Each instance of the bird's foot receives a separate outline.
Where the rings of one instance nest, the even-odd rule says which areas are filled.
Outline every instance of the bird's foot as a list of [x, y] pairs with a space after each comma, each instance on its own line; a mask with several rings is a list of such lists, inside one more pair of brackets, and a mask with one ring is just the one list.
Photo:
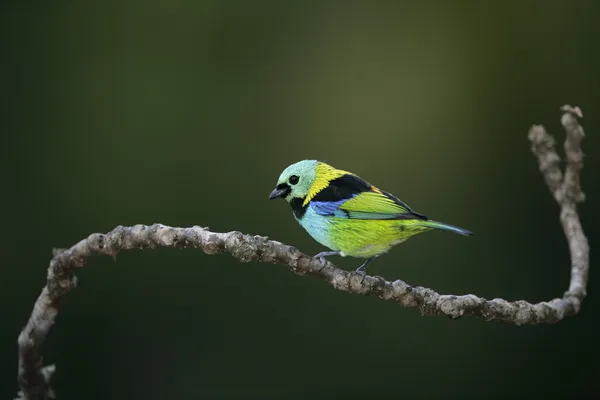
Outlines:
[[365, 267], [364, 264], [355, 270], [356, 273], [358, 273], [363, 276], [363, 279], [366, 275], [366, 265]]
[[321, 252], [315, 255], [313, 258], [318, 258], [320, 262], [322, 267], [324, 267], [326, 263], [326, 257], [334, 255], [340, 255], [340, 252], [338, 251], [330, 251], [326, 252]]
[[358, 270], [358, 269], [354, 271], [353, 274], [356, 274], [357, 278], [361, 281], [358, 282], [362, 285], [364, 283], [366, 276], [366, 272], [363, 270]]
[[362, 275], [363, 278], [363, 280], [366, 275], [366, 271], [368, 266], [376, 257], [376, 256], [369, 258], [358, 268], [354, 271]]

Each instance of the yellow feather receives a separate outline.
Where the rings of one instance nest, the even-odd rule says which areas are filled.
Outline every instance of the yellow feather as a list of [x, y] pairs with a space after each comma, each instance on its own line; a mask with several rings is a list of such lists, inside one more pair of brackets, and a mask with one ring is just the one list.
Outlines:
[[309, 189], [308, 193], [302, 205], [305, 206], [309, 203], [311, 199], [315, 197], [319, 192], [327, 187], [331, 181], [340, 177], [347, 174], [352, 174], [346, 171], [334, 168], [329, 165], [325, 163], [320, 162], [317, 166], [315, 172], [315, 178], [313, 183]]
[[348, 256], [366, 258], [382, 254], [386, 252], [395, 245], [404, 242], [412, 236], [431, 229], [427, 227], [419, 226], [417, 220], [365, 220], [343, 219], [335, 219], [334, 223], [330, 225], [329, 236], [329, 247], [333, 249], [341, 251]]

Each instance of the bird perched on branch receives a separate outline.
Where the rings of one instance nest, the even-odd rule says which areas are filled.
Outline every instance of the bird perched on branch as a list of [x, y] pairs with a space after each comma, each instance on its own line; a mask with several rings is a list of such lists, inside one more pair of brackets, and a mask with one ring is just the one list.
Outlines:
[[431, 220], [423, 215], [413, 211], [409, 206], [391, 194], [377, 188], [353, 173], [338, 169], [318, 160], [304, 160], [288, 166], [281, 174], [276, 187], [269, 195], [269, 199], [283, 198], [291, 205], [296, 220], [315, 240], [332, 251], [319, 252], [316, 256], [324, 265], [326, 256], [336, 255], [366, 258], [365, 262], [356, 271], [364, 275], [369, 263], [395, 245], [403, 242], [413, 235], [433, 229], [445, 230], [467, 236], [473, 233], [454, 226]]

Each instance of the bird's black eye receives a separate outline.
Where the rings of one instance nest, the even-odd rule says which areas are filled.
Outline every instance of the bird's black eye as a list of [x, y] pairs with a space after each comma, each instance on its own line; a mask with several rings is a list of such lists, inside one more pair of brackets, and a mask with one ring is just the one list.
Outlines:
[[291, 175], [289, 179], [289, 183], [293, 185], [297, 184], [299, 181], [299, 177], [295, 175]]

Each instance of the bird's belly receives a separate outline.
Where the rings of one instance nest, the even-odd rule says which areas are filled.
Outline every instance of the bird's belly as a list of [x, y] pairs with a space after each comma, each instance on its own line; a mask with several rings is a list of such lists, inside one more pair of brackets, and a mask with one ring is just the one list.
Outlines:
[[331, 234], [331, 241], [336, 244], [345, 255], [356, 257], [367, 258], [383, 254], [390, 250], [391, 247], [404, 241], [408, 238], [399, 228], [397, 221], [383, 220], [371, 220], [341, 219], [339, 224], [335, 224]]
[[415, 233], [403, 228], [399, 220], [365, 220], [341, 218], [330, 216], [323, 216], [316, 213], [309, 207], [303, 218], [298, 223], [319, 243], [333, 250], [341, 251], [344, 256], [367, 258], [385, 253], [393, 246], [406, 240]]

